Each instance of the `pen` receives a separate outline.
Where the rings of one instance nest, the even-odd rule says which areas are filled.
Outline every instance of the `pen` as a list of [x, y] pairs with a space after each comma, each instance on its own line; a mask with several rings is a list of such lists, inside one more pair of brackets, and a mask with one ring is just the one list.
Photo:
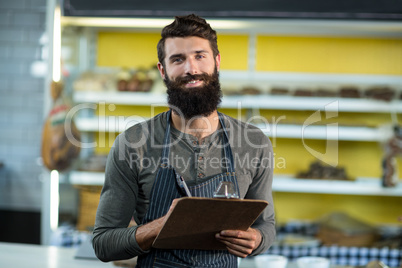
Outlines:
[[182, 189], [183, 187], [188, 197], [192, 197], [192, 196], [185, 181], [182, 176], [178, 175], [177, 175], [179, 178], [181, 183]]

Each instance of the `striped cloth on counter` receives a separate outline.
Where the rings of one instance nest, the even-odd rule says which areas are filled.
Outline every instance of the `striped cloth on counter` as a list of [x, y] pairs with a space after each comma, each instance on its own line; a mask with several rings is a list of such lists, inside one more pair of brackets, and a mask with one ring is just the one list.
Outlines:
[[330, 259], [332, 264], [337, 265], [363, 266], [373, 260], [379, 260], [391, 267], [400, 267], [402, 258], [402, 249], [378, 248], [355, 247], [333, 246], [319, 246], [315, 247], [299, 246], [277, 245], [273, 245], [265, 254], [273, 254], [286, 256], [291, 261], [295, 261], [298, 257], [307, 256], [318, 256]]

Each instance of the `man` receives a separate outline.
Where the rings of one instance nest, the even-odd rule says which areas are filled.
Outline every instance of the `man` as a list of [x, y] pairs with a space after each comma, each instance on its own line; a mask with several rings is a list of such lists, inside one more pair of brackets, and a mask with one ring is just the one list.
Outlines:
[[[217, 112], [217, 108], [221, 100], [221, 93], [218, 76], [221, 58], [218, 50], [216, 33], [205, 20], [195, 15], [189, 15], [175, 18], [174, 22], [162, 29], [162, 37], [158, 44], [158, 68], [167, 87], [169, 111], [158, 115], [144, 123], [133, 126], [118, 136], [108, 158], [105, 183], [102, 191], [95, 224], [93, 244], [97, 257], [104, 261], [133, 258], [138, 255], [138, 267], [237, 267], [237, 257], [256, 255], [268, 249], [275, 239], [274, 212], [272, 197], [273, 155], [272, 146], [268, 138], [259, 129]], [[187, 195], [177, 187], [176, 175], [184, 177], [192, 196], [212, 197], [214, 191], [221, 181], [229, 181], [234, 185], [240, 198], [268, 200], [269, 205], [252, 226], [247, 231], [233, 230], [223, 230], [215, 235], [217, 239], [226, 245], [227, 250], [160, 250], [151, 247], [162, 226], [167, 212], [174, 207], [175, 199]], [[138, 226], [127, 228], [133, 214]]]

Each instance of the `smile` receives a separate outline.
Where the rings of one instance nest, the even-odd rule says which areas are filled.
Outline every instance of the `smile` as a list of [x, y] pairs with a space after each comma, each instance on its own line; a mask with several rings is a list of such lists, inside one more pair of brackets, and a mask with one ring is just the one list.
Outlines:
[[197, 87], [201, 85], [202, 84], [202, 80], [190, 80], [192, 81], [188, 81], [186, 84], [187, 87]]
[[198, 80], [194, 80], [187, 82], [190, 84], [194, 84], [200, 81]]

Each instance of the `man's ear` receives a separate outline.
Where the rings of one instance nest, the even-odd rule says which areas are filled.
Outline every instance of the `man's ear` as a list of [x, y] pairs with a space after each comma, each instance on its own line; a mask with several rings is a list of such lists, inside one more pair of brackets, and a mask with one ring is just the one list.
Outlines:
[[164, 81], [165, 78], [165, 70], [162, 64], [163, 63], [158, 62], [157, 66], [161, 76]]
[[216, 63], [216, 66], [218, 73], [220, 69], [221, 56], [222, 55], [218, 54], [215, 59]]

